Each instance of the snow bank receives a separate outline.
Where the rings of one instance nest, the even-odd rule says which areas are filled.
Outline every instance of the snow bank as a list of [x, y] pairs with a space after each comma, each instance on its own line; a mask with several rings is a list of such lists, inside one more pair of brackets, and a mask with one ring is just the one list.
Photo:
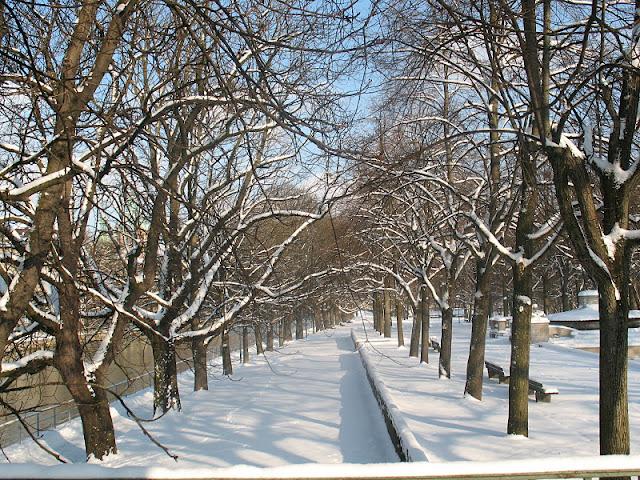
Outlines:
[[389, 434], [399, 456], [403, 461], [410, 462], [428, 462], [428, 458], [425, 452], [420, 445], [409, 427], [400, 410], [393, 400], [384, 383], [376, 373], [375, 368], [367, 350], [358, 339], [352, 328], [351, 335], [354, 345], [358, 351], [368, 379], [376, 399], [382, 411]]
[[504, 478], [566, 478], [574, 476], [591, 478], [601, 476], [606, 472], [614, 472], [621, 476], [638, 475], [640, 471], [640, 456], [610, 456], [549, 458], [542, 462], [538, 460], [523, 460], [492, 462], [469, 462], [382, 464], [343, 464], [335, 465], [309, 464], [264, 468], [241, 466], [226, 468], [174, 468], [140, 467], [108, 468], [95, 465], [63, 465], [55, 466], [5, 465], [0, 472], [1, 479], [98, 479], [217, 479], [272, 479], [293, 480], [302, 478], [315, 479], [350, 479], [365, 478], [416, 479]]

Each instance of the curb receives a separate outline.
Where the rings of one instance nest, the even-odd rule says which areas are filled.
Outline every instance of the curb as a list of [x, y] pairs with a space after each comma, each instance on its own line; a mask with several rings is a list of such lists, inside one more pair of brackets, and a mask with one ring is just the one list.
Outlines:
[[429, 461], [426, 453], [420, 445], [409, 427], [402, 413], [393, 400], [387, 388], [376, 373], [375, 368], [369, 354], [366, 349], [357, 337], [353, 329], [351, 329], [351, 338], [360, 356], [367, 378], [385, 421], [386, 427], [397, 454], [402, 462], [427, 462]]

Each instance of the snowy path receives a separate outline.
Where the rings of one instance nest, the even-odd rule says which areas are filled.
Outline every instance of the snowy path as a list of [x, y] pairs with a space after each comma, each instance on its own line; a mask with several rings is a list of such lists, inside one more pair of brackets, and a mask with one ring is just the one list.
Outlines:
[[[192, 376], [189, 372], [181, 376], [182, 411], [171, 413], [157, 422], [146, 424], [157, 440], [179, 456], [178, 464], [144, 438], [134, 423], [123, 415], [120, 408], [112, 408], [120, 454], [109, 457], [103, 464], [107, 466], [221, 467], [235, 465], [273, 466], [306, 463], [373, 463], [398, 461], [385, 429], [385, 425], [366, 380], [358, 354], [354, 352], [348, 326], [309, 336], [307, 340], [297, 341], [266, 357], [251, 358], [255, 363], [244, 366], [234, 365], [234, 379], [219, 376], [219, 365], [211, 369], [209, 391], [191, 393]], [[56, 432], [48, 432], [44, 438], [48, 444], [74, 462], [82, 462], [84, 458], [79, 420], [74, 420]], [[56, 463], [30, 442], [5, 449], [12, 462]], [[142, 416], [151, 416], [152, 391], [145, 391], [130, 398], [129, 405]]]
[[[508, 385], [488, 380], [484, 369], [484, 389], [482, 402], [463, 396], [471, 326], [467, 323], [453, 322], [454, 339], [452, 349], [452, 380], [438, 379], [438, 354], [430, 349], [430, 365], [419, 365], [416, 359], [408, 359], [408, 348], [398, 348], [394, 330], [391, 339], [384, 340], [373, 329], [367, 320], [370, 355], [378, 372], [396, 403], [403, 413], [412, 431], [432, 462], [468, 460], [481, 461], [563, 456], [598, 455], [598, 355], [551, 344], [532, 345], [530, 376], [548, 386], [558, 387], [560, 393], [553, 396], [550, 403], [537, 403], [530, 395], [529, 410], [529, 438], [507, 436], [505, 432], [508, 414]], [[631, 427], [632, 455], [640, 452], [640, 362], [636, 360], [629, 364], [629, 410]], [[487, 339], [486, 359], [500, 365], [508, 372], [510, 344], [507, 338]], [[431, 336], [440, 336], [439, 321], [431, 319]], [[356, 326], [356, 333], [360, 340], [364, 338], [362, 322]], [[406, 342], [408, 346], [411, 324], [405, 321]]]

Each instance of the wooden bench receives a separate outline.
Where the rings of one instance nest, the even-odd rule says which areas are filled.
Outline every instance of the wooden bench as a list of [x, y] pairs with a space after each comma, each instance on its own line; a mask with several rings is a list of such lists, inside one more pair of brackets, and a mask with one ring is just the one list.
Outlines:
[[497, 365], [488, 361], [485, 361], [485, 365], [487, 369], [489, 379], [498, 378], [499, 383], [509, 383], [509, 376], [505, 374], [504, 369]]
[[551, 395], [558, 394], [559, 392], [557, 388], [551, 387], [546, 387], [541, 383], [535, 380], [529, 379], [529, 394], [535, 393], [536, 402], [544, 402], [549, 403], [551, 399]]
[[430, 337], [430, 345], [436, 352], [440, 352], [441, 348], [439, 343], [435, 337]]
[[[528, 383], [528, 394], [535, 394], [536, 402], [542, 402], [549, 403], [551, 400], [551, 396], [559, 393], [558, 389], [554, 387], [546, 387], [538, 381], [529, 378]], [[505, 374], [504, 369], [498, 365], [488, 361], [485, 361], [485, 365], [487, 369], [489, 379], [498, 378], [499, 383], [509, 383], [509, 376]]]

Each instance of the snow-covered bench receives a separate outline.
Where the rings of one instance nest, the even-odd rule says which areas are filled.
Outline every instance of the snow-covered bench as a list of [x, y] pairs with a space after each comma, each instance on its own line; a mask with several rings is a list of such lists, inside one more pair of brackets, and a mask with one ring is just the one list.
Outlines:
[[440, 352], [440, 345], [436, 337], [430, 337], [430, 344], [431, 348], [437, 352]]
[[558, 394], [559, 392], [557, 388], [553, 387], [546, 387], [541, 383], [535, 380], [529, 379], [529, 393], [535, 393], [536, 402], [544, 402], [549, 403], [551, 399], [551, 395]]
[[[528, 394], [535, 394], [536, 402], [542, 402], [549, 403], [551, 399], [551, 396], [559, 393], [558, 389], [554, 387], [546, 387], [540, 382], [529, 378], [528, 385]], [[499, 383], [509, 383], [509, 375], [506, 374], [503, 368], [498, 365], [488, 361], [485, 361], [485, 365], [487, 369], [489, 379], [498, 378]]]
[[485, 365], [487, 369], [489, 379], [498, 378], [499, 383], [508, 383], [509, 379], [509, 375], [506, 375], [503, 368], [495, 364], [485, 360]]

